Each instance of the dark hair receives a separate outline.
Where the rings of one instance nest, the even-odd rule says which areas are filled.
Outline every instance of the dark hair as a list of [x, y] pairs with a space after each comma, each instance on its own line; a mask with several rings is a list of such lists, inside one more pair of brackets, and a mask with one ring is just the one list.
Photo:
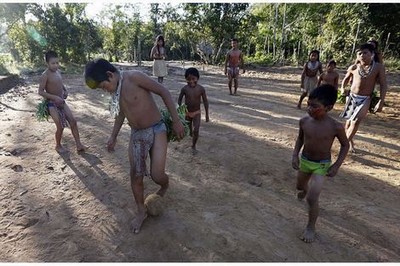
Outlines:
[[328, 65], [334, 64], [332, 65], [336, 66], [336, 61], [334, 60], [330, 60], [327, 65], [330, 66]]
[[239, 42], [238, 41], [238, 39], [236, 38], [232, 38], [231, 41]]
[[89, 88], [94, 89], [98, 87], [99, 83], [103, 82], [101, 81], [109, 80], [107, 73], [107, 71], [113, 72], [118, 72], [118, 70], [111, 63], [104, 59], [100, 58], [94, 60], [87, 63], [85, 67], [85, 71], [84, 75], [86, 84]]
[[335, 103], [337, 99], [337, 91], [335, 87], [329, 84], [323, 84], [312, 91], [309, 96], [309, 99], [315, 99], [322, 103], [325, 106], [333, 106]]
[[158, 45], [158, 41], [160, 41], [161, 39], [162, 43], [162, 47], [166, 46], [165, 45], [165, 41], [163, 36], [162, 35], [158, 35], [156, 38], [155, 45]]
[[54, 51], [50, 50], [46, 52], [45, 55], [45, 61], [48, 63], [51, 58], [58, 58], [58, 54]]
[[371, 39], [367, 41], [368, 44], [372, 44], [374, 46], [374, 50], [378, 50], [378, 41], [374, 40], [375, 39]]
[[359, 46], [356, 51], [357, 52], [362, 50], [367, 49], [372, 53], [375, 51], [374, 46], [371, 44], [369, 43], [365, 43], [360, 45]]
[[317, 54], [317, 61], [320, 61], [320, 52], [317, 50], [312, 50], [309, 54], [309, 56], [314, 53]]
[[186, 78], [190, 75], [192, 75], [198, 78], [201, 76], [199, 76], [199, 72], [196, 68], [192, 67], [189, 67], [191, 68], [186, 69], [185, 74], [185, 78]]

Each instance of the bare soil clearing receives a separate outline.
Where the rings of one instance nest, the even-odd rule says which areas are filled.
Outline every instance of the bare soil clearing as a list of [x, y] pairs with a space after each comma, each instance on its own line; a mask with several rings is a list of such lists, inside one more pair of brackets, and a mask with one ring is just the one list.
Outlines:
[[[295, 181], [296, 173], [291, 167], [291, 156], [298, 128], [298, 121], [306, 112], [296, 108], [299, 92], [300, 68], [282, 67], [249, 70], [240, 78], [239, 97], [229, 95], [226, 78], [220, 68], [198, 66], [200, 71], [200, 83], [206, 88], [210, 104], [210, 122], [202, 121], [197, 155], [191, 155], [191, 138], [169, 144], [167, 170], [170, 177], [170, 188], [165, 199], [167, 206], [161, 216], [147, 218], [139, 235], [129, 232], [129, 225], [134, 216], [135, 206], [130, 188], [127, 149], [130, 133], [129, 127], [125, 124], [120, 133], [115, 153], [108, 153], [104, 147], [114, 124], [108, 111], [108, 96], [101, 91], [86, 89], [81, 75], [63, 75], [64, 82], [70, 92], [67, 101], [77, 119], [82, 142], [91, 148], [84, 154], [77, 154], [70, 129], [64, 131], [63, 142], [69, 153], [61, 156], [54, 149], [54, 126], [52, 122], [37, 122], [34, 109], [41, 98], [37, 93], [38, 76], [32, 75], [25, 77], [25, 83], [0, 94], [0, 202], [0, 260], [4, 262], [67, 262], [93, 261], [106, 262], [170, 261], [211, 262], [285, 262], [400, 261], [400, 78], [399, 73], [388, 73], [389, 91], [387, 97], [387, 105], [382, 113], [370, 114], [362, 125], [355, 139], [359, 154], [349, 154], [337, 177], [328, 179], [320, 198], [320, 217], [317, 223], [318, 239], [312, 244], [303, 243], [299, 238], [307, 219], [306, 204], [296, 199]], [[165, 83], [176, 100], [185, 83], [182, 66], [172, 62]], [[145, 193], [152, 193], [157, 187], [146, 177]], [[338, 104], [330, 114], [337, 118], [343, 106]], [[152, 69], [147, 65], [139, 68], [150, 75]], [[333, 154], [335, 160], [339, 144], [335, 141]], [[122, 69], [140, 69], [126, 63]]]

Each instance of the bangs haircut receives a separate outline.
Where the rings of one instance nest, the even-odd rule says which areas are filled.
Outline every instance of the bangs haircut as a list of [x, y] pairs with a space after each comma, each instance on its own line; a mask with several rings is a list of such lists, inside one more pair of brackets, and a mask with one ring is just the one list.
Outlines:
[[357, 52], [361, 51], [365, 49], [367, 49], [372, 53], [373, 53], [375, 49], [373, 45], [369, 43], [365, 43], [360, 45], [359, 46], [356, 51]]
[[196, 68], [192, 67], [188, 68], [185, 72], [185, 78], [188, 78], [189, 75], [192, 75], [198, 78], [199, 80], [199, 72]]
[[315, 99], [322, 103], [325, 106], [333, 106], [335, 103], [337, 99], [337, 91], [335, 87], [329, 84], [325, 84], [316, 88], [310, 93], [309, 98], [310, 99]]
[[45, 58], [45, 61], [48, 63], [49, 62], [51, 58], [58, 58], [58, 54], [54, 51], [50, 50], [48, 51], [44, 54]]
[[84, 75], [86, 84], [89, 88], [93, 89], [97, 88], [100, 83], [104, 81], [109, 80], [107, 73], [109, 71], [114, 73], [119, 71], [111, 64], [111, 63], [104, 59], [100, 58], [92, 61], [88, 62], [85, 68], [85, 72]]

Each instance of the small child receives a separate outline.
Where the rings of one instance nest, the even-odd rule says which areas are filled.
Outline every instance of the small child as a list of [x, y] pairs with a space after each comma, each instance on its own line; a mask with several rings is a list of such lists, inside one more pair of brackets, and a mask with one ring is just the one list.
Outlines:
[[318, 82], [317, 87], [321, 85], [322, 84], [329, 84], [335, 87], [336, 90], [338, 90], [338, 87], [339, 75], [335, 70], [336, 66], [336, 62], [334, 60], [330, 60], [327, 65], [326, 68], [326, 72], [322, 73], [319, 78]]
[[199, 72], [196, 68], [192, 68], [188, 68], [185, 72], [185, 78], [188, 84], [182, 88], [178, 100], [178, 104], [181, 105], [183, 97], [185, 97], [185, 103], [187, 106], [188, 111], [186, 115], [186, 120], [189, 121], [190, 133], [192, 137], [192, 150], [193, 154], [197, 154], [196, 145], [199, 135], [199, 130], [201, 118], [201, 109], [200, 107], [202, 99], [206, 114], [206, 122], [209, 122], [209, 114], [208, 109], [209, 105], [204, 87], [198, 84]]
[[56, 145], [56, 151], [60, 153], [66, 152], [66, 149], [61, 144], [61, 140], [64, 128], [67, 126], [67, 121], [69, 124], [76, 143], [77, 151], [80, 152], [85, 151], [86, 147], [81, 143], [76, 120], [73, 115], [65, 100], [68, 96], [68, 92], [63, 84], [61, 74], [59, 70], [59, 61], [57, 53], [53, 51], [49, 51], [45, 53], [45, 60], [47, 65], [47, 69], [41, 75], [39, 86], [38, 93], [47, 100], [48, 111], [54, 122], [57, 128], [55, 133]]
[[[309, 208], [309, 214], [308, 223], [301, 238], [304, 242], [309, 243], [315, 241], [315, 226], [319, 211], [319, 198], [326, 176], [331, 177], [336, 175], [348, 152], [349, 148], [349, 143], [343, 125], [329, 116], [328, 113], [333, 107], [337, 98], [337, 91], [332, 85], [326, 84], [318, 87], [311, 92], [308, 99], [308, 105], [307, 109], [308, 115], [300, 119], [299, 124], [299, 131], [292, 157], [292, 167], [298, 171], [297, 180], [297, 189], [300, 190], [297, 196], [299, 200], [306, 198]], [[331, 148], [336, 137], [339, 141], [341, 146], [336, 162], [331, 165]], [[303, 148], [299, 159], [299, 154], [302, 147]]]
[[310, 52], [309, 57], [309, 61], [303, 65], [303, 71], [301, 75], [301, 85], [302, 93], [299, 100], [297, 107], [299, 109], [301, 109], [301, 105], [303, 100], [311, 91], [317, 87], [317, 81], [318, 83], [317, 75], [319, 71], [320, 75], [323, 71], [321, 62], [319, 60], [319, 52], [318, 50], [314, 50]]

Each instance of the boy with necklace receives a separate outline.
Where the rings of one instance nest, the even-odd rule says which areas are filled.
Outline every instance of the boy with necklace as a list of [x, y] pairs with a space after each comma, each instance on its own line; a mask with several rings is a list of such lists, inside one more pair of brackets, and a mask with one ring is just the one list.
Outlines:
[[[374, 112], [381, 112], [384, 104], [387, 88], [385, 69], [384, 65], [373, 60], [374, 48], [371, 44], [366, 43], [361, 45], [356, 51], [357, 55], [357, 63], [349, 67], [345, 76], [342, 82], [341, 93], [344, 94], [348, 94], [347, 100], [343, 111], [339, 116], [347, 119], [345, 124], [346, 134], [350, 143], [350, 152], [355, 153], [354, 143], [353, 139], [359, 127], [361, 122], [366, 116], [368, 112], [375, 84], [379, 81], [380, 87], [380, 99], [374, 107]], [[346, 91], [345, 89], [351, 79], [352, 81], [350, 90]]]

